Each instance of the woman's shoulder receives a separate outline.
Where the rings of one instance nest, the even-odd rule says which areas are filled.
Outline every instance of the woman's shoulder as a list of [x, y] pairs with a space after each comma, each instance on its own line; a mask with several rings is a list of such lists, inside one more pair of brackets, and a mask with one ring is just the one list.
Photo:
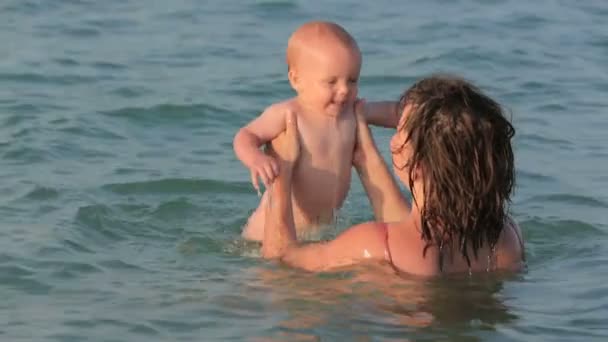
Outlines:
[[398, 270], [412, 275], [425, 276], [433, 276], [441, 273], [438, 267], [438, 254], [436, 248], [425, 248], [426, 244], [422, 239], [419, 230], [413, 221], [407, 220], [406, 221], [389, 224], [387, 230], [388, 234], [387, 245], [391, 258], [390, 263]]
[[387, 241], [387, 224], [379, 222], [365, 222], [351, 227], [340, 234], [332, 241], [328, 242], [330, 250], [339, 251], [337, 254], [349, 254], [362, 256], [365, 259], [386, 259]]
[[517, 270], [521, 269], [524, 265], [525, 261], [525, 250], [524, 241], [520, 226], [512, 218], [508, 218], [498, 242], [496, 250], [496, 255], [498, 266], [499, 268]]

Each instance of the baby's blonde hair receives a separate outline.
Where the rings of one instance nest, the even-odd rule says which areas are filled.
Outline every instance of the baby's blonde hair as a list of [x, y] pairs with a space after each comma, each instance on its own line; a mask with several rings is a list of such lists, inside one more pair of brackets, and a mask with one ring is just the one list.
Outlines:
[[321, 40], [332, 40], [337, 43], [342, 45], [347, 48], [355, 50], [360, 55], [360, 50], [354, 38], [341, 26], [335, 23], [326, 21], [311, 21], [302, 25], [292, 33], [288, 41], [286, 52], [286, 61], [289, 70], [295, 65], [302, 50]]

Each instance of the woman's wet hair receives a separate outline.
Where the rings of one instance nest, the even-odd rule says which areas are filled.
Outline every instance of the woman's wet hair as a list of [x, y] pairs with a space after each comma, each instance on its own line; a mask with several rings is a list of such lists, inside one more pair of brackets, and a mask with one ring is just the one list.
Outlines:
[[460, 78], [448, 75], [436, 75], [419, 81], [406, 91], [400, 99], [399, 111], [400, 115], [407, 105], [411, 108], [398, 128], [407, 137], [401, 148], [392, 152], [397, 154], [407, 142], [412, 153], [406, 165], [409, 169], [410, 189], [413, 184], [414, 171], [418, 168], [422, 170], [424, 199], [421, 215], [422, 220], [421, 231], [422, 237], [427, 243], [423, 253], [431, 246], [441, 248], [456, 246], [470, 265], [470, 250], [476, 259], [478, 250], [487, 243], [493, 249], [506, 223], [514, 181], [514, 159], [511, 142], [516, 130], [505, 117], [502, 107], [472, 84]]

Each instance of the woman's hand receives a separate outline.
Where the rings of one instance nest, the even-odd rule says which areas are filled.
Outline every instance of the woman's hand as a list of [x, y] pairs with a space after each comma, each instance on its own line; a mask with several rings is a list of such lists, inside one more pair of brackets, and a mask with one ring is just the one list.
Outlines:
[[295, 113], [290, 111], [286, 115], [286, 127], [285, 131], [272, 141], [272, 145], [268, 152], [279, 161], [281, 169], [279, 175], [274, 181], [270, 188], [269, 200], [265, 214], [264, 236], [261, 253], [264, 258], [278, 258], [282, 257], [288, 248], [297, 243], [291, 200], [291, 192], [292, 170], [299, 156], [300, 147]]
[[281, 169], [286, 168], [284, 167], [292, 168], [298, 160], [300, 152], [300, 143], [297, 128], [297, 121], [295, 113], [290, 110], [286, 114], [285, 131], [272, 141], [270, 153], [278, 158], [281, 164]]

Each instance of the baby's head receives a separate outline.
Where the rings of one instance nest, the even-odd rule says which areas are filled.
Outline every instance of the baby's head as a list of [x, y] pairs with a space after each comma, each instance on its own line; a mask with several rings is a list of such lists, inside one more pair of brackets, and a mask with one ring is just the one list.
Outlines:
[[337, 116], [345, 109], [351, 107], [356, 98], [358, 89], [357, 85], [361, 66], [361, 53], [355, 40], [345, 29], [335, 23], [319, 21], [313, 21], [300, 26], [291, 36], [288, 42], [287, 53], [288, 76], [293, 89], [298, 93], [298, 100], [305, 110], [326, 115]]

